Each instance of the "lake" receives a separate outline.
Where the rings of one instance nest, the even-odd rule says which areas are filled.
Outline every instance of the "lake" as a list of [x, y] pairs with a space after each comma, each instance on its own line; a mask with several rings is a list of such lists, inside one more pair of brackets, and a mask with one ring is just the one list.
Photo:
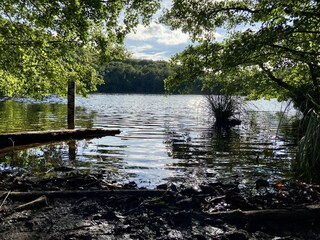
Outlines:
[[[62, 142], [58, 144], [49, 144], [19, 152], [0, 153], [0, 166], [2, 170], [13, 170], [30, 174], [41, 175], [52, 173], [54, 167], [61, 166], [71, 166], [80, 171], [98, 172], [103, 174], [106, 180], [123, 182], [134, 181], [140, 186], [152, 188], [161, 183], [169, 182], [195, 185], [204, 181], [214, 181], [218, 179], [224, 181], [239, 181], [243, 184], [252, 184], [259, 178], [271, 180], [287, 178], [290, 174], [291, 163], [295, 156], [296, 142], [290, 120], [294, 113], [292, 109], [286, 116], [280, 112], [285, 109], [287, 104], [274, 101], [255, 101], [246, 103], [247, 112], [242, 118], [242, 124], [229, 131], [220, 131], [212, 127], [213, 121], [209, 116], [204, 97], [200, 95], [181, 95], [165, 96], [161, 95], [117, 94], [93, 94], [87, 98], [77, 97], [76, 128], [102, 128], [121, 129], [121, 134], [113, 137], [109, 136], [97, 139]], [[40, 102], [26, 99], [6, 100], [0, 102], [0, 132], [9, 132], [35, 130], [62, 129], [66, 127], [66, 103], [63, 99], [52, 97]]]

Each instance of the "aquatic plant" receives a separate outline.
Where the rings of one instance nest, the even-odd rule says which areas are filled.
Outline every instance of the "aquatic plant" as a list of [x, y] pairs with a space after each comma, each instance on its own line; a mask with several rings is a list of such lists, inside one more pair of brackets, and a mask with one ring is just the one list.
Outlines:
[[[207, 104], [210, 114], [215, 120], [215, 126], [221, 128], [229, 128], [241, 124], [241, 122], [239, 118], [240, 113], [243, 111], [243, 102], [241, 98], [236, 96], [222, 95], [207, 95], [205, 96], [207, 103]], [[236, 117], [238, 114], [238, 118]]]
[[303, 126], [302, 126], [305, 130], [304, 135], [301, 139], [298, 145], [298, 149], [296, 159], [294, 166], [295, 171], [304, 179], [309, 181], [318, 182], [320, 181], [320, 115], [318, 111], [312, 110], [306, 115], [303, 121]]

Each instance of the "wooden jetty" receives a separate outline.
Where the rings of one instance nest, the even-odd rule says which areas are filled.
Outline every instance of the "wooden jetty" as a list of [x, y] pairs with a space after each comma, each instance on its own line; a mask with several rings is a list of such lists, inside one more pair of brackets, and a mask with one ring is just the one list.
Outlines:
[[10, 147], [10, 148], [18, 146], [45, 143], [60, 141], [75, 140], [90, 138], [98, 138], [106, 136], [114, 136], [120, 133], [120, 130], [114, 129], [67, 129], [63, 130], [43, 131], [20, 132], [4, 134], [0, 134], [0, 149], [2, 149]]

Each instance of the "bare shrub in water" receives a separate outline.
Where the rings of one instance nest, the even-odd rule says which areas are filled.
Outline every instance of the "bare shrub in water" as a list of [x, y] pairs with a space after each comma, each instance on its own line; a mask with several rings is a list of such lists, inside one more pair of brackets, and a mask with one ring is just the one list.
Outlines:
[[236, 125], [240, 125], [241, 121], [235, 116], [239, 116], [241, 111], [243, 110], [242, 105], [242, 101], [240, 97], [233, 96], [217, 95], [205, 95], [206, 98], [211, 116], [213, 116], [215, 120], [215, 124], [217, 127], [224, 128], [228, 128]]
[[304, 122], [306, 126], [306, 129], [303, 137], [300, 141], [298, 146], [298, 150], [296, 158], [295, 169], [298, 173], [300, 173], [305, 180], [311, 181], [315, 181], [320, 182], [320, 114], [314, 110], [309, 112], [305, 118]]

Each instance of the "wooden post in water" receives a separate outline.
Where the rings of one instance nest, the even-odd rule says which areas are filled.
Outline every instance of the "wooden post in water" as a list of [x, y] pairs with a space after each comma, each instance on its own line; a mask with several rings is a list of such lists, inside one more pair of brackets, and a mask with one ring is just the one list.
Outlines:
[[76, 86], [75, 81], [71, 80], [69, 80], [68, 85], [68, 93], [67, 102], [68, 100], [67, 107], [67, 115], [68, 129], [74, 129], [75, 127], [75, 100]]

